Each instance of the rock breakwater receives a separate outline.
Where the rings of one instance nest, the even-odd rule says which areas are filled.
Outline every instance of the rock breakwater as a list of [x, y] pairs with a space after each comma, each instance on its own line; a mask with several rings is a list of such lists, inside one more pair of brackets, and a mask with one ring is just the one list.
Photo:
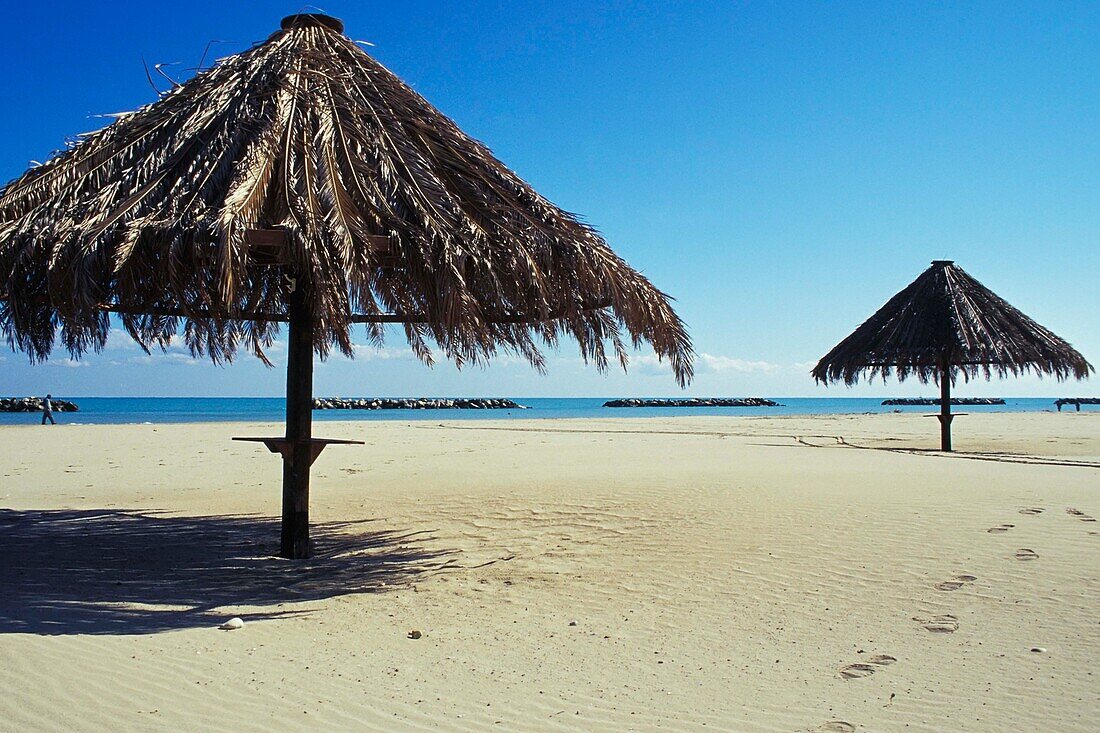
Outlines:
[[1076, 407], [1076, 411], [1080, 412], [1081, 408], [1081, 405], [1100, 405], [1100, 398], [1062, 398], [1055, 401], [1055, 404], [1059, 412], [1062, 410], [1063, 406], [1071, 405]]
[[[43, 408], [43, 398], [33, 397], [16, 397], [12, 398], [0, 398], [0, 412], [13, 412], [17, 413], [28, 412], [41, 412]], [[51, 402], [54, 412], [76, 412], [80, 408], [74, 403], [69, 401], [51, 398]]]
[[[941, 404], [941, 400], [936, 398], [895, 398], [884, 400], [881, 404], [885, 406], [937, 406]], [[950, 404], [964, 406], [969, 405], [973, 406], [978, 405], [1004, 405], [1006, 400], [999, 398], [950, 398]]]
[[527, 409], [527, 407], [508, 399], [496, 398], [352, 398], [350, 399], [334, 397], [313, 399], [313, 410], [329, 410], [333, 409], [356, 410], [429, 409]]
[[603, 406], [614, 408], [643, 407], [767, 407], [783, 406], [778, 403], [768, 399], [760, 398], [694, 398], [672, 399], [649, 399], [632, 398], [606, 401]]

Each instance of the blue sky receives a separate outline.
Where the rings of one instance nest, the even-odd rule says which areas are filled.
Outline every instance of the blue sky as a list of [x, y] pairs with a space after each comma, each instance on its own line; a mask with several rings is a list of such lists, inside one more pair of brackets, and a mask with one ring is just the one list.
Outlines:
[[[1100, 364], [1100, 98], [1100, 3], [972, 3], [500, 2], [463, 2], [325, 2], [320, 9], [344, 19], [349, 36], [375, 43], [370, 52], [553, 201], [597, 226], [619, 253], [675, 298], [700, 353], [699, 375], [689, 394], [757, 395], [863, 395], [932, 393], [917, 383], [820, 388], [806, 374], [812, 363], [936, 259], [950, 259]], [[5, 51], [0, 83], [0, 178], [13, 178], [73, 135], [105, 123], [94, 115], [131, 109], [154, 99], [141, 62], [182, 62], [166, 70], [184, 78], [212, 40], [214, 55], [228, 55], [264, 38], [300, 5], [271, 2], [44, 3], [7, 8], [0, 36]], [[488, 369], [418, 366], [395, 332], [382, 351], [364, 348], [355, 361], [334, 359], [316, 370], [316, 394], [677, 395], [672, 377], [643, 353], [627, 375], [585, 369], [568, 343], [553, 356], [547, 377], [508, 357]], [[279, 395], [286, 376], [245, 355], [227, 368], [190, 360], [182, 351], [147, 358], [121, 333], [102, 354], [72, 364], [62, 352], [45, 365], [30, 366], [23, 355], [0, 350], [0, 392], [84, 395]], [[985, 395], [1097, 395], [1099, 380], [1071, 385], [1028, 378], [967, 386], [962, 392]]]

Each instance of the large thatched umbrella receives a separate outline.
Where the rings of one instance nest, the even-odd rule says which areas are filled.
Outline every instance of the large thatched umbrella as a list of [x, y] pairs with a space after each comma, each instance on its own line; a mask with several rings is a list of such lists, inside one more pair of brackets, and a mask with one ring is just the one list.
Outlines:
[[1085, 379], [1094, 368], [1066, 342], [993, 293], [951, 261], [936, 261], [923, 273], [821, 359], [811, 373], [819, 383], [842, 381], [851, 386], [864, 374], [886, 378], [893, 372], [899, 381], [914, 375], [923, 383], [937, 380], [941, 389], [941, 449], [951, 451], [950, 384], [961, 374], [963, 378], [1017, 375], [1030, 371], [1055, 377]]
[[282, 554], [291, 558], [308, 556], [308, 468], [325, 442], [311, 437], [312, 358], [335, 349], [352, 354], [352, 324], [365, 324], [372, 342], [381, 342], [385, 323], [399, 323], [416, 356], [431, 363], [430, 341], [455, 364], [483, 363], [503, 348], [519, 353], [540, 371], [544, 363], [539, 347], [569, 335], [579, 343], [582, 356], [604, 370], [609, 350], [626, 367], [627, 346], [649, 342], [683, 385], [692, 377], [692, 351], [688, 335], [665, 295], [613, 253], [598, 233], [543, 198], [478, 143], [344, 35], [340, 20], [313, 14], [289, 16], [268, 40], [221, 62], [9, 183], [0, 194], [0, 327], [12, 346], [39, 361], [51, 354], [57, 335], [73, 357], [104, 347], [113, 313], [141, 347], [164, 349], [179, 331], [193, 354], [228, 362], [242, 345], [262, 360], [283, 322], [289, 327], [286, 437], [265, 441], [284, 458]]

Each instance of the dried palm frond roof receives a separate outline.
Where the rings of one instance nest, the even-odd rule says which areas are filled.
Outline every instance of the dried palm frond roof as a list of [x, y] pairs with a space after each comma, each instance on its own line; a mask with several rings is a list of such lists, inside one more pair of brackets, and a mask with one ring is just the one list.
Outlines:
[[[555, 345], [561, 336], [575, 337], [585, 358], [605, 369], [609, 345], [625, 368], [627, 348], [649, 342], [683, 384], [691, 378], [693, 353], [687, 331], [665, 295], [617, 256], [593, 229], [543, 198], [481, 145], [340, 32], [343, 24], [323, 15], [291, 15], [267, 41], [226, 59], [28, 172], [0, 191], [0, 326], [12, 346], [39, 360], [50, 355], [58, 328], [64, 345], [75, 355], [104, 346], [113, 311], [143, 348], [162, 346], [179, 330], [194, 353], [230, 360], [241, 344], [262, 358], [285, 316], [288, 272], [309, 292], [318, 352], [323, 356], [334, 346], [350, 355], [352, 323], [366, 323], [372, 341], [381, 343], [384, 323], [402, 323], [409, 343], [420, 358], [431, 361], [430, 340], [457, 363], [482, 363], [502, 347], [516, 351], [541, 369], [540, 344]], [[284, 267], [260, 267], [250, 251], [256, 231], [282, 230]]]
[[913, 374], [923, 383], [936, 379], [944, 365], [968, 378], [972, 376], [1015, 375], [1028, 371], [1057, 377], [1085, 379], [1094, 368], [1071, 345], [1017, 310], [950, 261], [937, 261], [820, 360], [811, 373], [821, 383], [842, 380], [851, 386], [865, 372], [870, 379], [880, 375], [884, 380], [893, 371], [900, 381]]

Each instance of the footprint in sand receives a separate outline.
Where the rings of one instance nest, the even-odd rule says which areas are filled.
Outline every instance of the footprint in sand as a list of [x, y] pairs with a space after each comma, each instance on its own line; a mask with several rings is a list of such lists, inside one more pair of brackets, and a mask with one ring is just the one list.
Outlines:
[[953, 591], [959, 589], [964, 585], [973, 582], [977, 580], [977, 576], [965, 574], [955, 576], [951, 579], [936, 584], [936, 589], [943, 591]]
[[925, 618], [923, 617], [913, 617], [913, 620], [921, 624], [927, 630], [934, 633], [952, 633], [958, 630], [960, 625], [957, 617], [947, 614]]
[[1020, 514], [1025, 515], [1036, 515], [1041, 514], [1044, 510], [1044, 508], [1034, 507], [1029, 508], [1021, 508], [1019, 511]]
[[1077, 509], [1073, 508], [1067, 508], [1066, 513], [1076, 517], [1082, 521], [1087, 522], [1096, 522], [1097, 520], [1089, 515]]
[[843, 721], [829, 721], [813, 729], [814, 733], [853, 733], [856, 729], [853, 724]]
[[987, 532], [995, 534], [1004, 533], [1008, 531], [1016, 525], [1010, 524], [1002, 524], [988, 529]]
[[843, 667], [838, 672], [841, 677], [845, 679], [856, 679], [869, 676], [875, 672], [880, 666], [887, 666], [897, 661], [896, 658], [889, 655], [876, 655], [864, 662], [850, 664]]
[[1026, 548], [1021, 548], [1015, 553], [1015, 558], [1019, 560], [1026, 561], [1038, 559], [1039, 555], [1034, 550]]

